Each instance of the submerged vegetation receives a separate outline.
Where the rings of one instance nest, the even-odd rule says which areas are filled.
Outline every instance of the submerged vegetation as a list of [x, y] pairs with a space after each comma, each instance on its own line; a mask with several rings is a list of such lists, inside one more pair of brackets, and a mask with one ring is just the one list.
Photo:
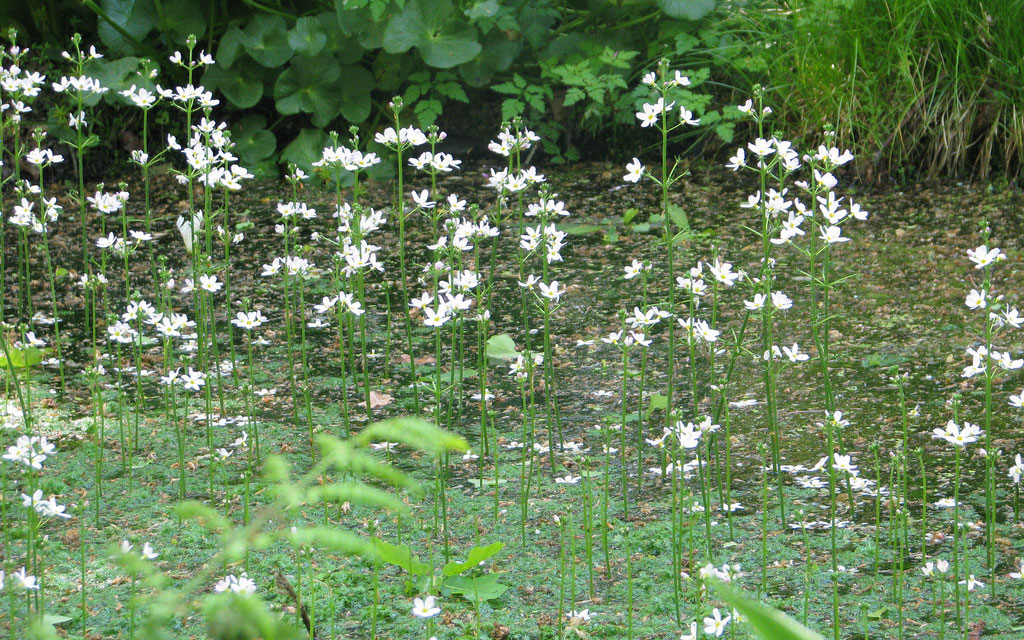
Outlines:
[[[498, 160], [482, 177], [463, 176], [440, 128], [408, 125], [415, 106], [396, 96], [387, 105], [391, 121], [372, 136], [332, 133], [308, 171], [290, 163], [284, 185], [268, 196], [234, 155], [231, 130], [215, 118], [220, 101], [197, 79], [215, 60], [191, 38], [168, 59], [188, 78], [181, 86], [123, 89], [142, 117], [134, 183], [85, 185], [82, 164], [100, 140], [90, 130], [92, 98], [108, 90], [83, 70], [103, 54], [74, 37], [60, 80], [32, 71], [30, 51], [13, 44], [2, 52], [3, 235], [0, 309], [5, 395], [0, 472], [2, 557], [0, 627], [12, 637], [235, 638], [679, 638], [1018, 637], [1022, 580], [1018, 488], [1024, 469], [1013, 433], [1023, 406], [1014, 250], [998, 248], [996, 224], [954, 229], [900, 266], [908, 283], [872, 278], [903, 236], [875, 221], [883, 212], [839, 185], [855, 158], [828, 129], [805, 151], [779, 136], [766, 90], [759, 86], [741, 104], [715, 107], [753, 132], [722, 168], [749, 196], [712, 201], [707, 217], [683, 191], [695, 178], [669, 152], [675, 135], [706, 124], [690, 107], [692, 78], [665, 59], [641, 75], [634, 133], [657, 152], [630, 160], [613, 189], [602, 188], [588, 205], [559, 196], [564, 180], [529, 163], [539, 136], [518, 116], [504, 122], [489, 148]], [[44, 92], [63, 103], [70, 133], [61, 147], [28, 118]], [[899, 304], [910, 286], [942, 279], [933, 308]], [[179, 119], [188, 134], [149, 144], [151, 116]], [[66, 163], [77, 167], [66, 190], [51, 175]], [[938, 335], [921, 363], [912, 341]], [[391, 165], [393, 180], [367, 178], [381, 165]], [[869, 296], [888, 314], [864, 313]]]

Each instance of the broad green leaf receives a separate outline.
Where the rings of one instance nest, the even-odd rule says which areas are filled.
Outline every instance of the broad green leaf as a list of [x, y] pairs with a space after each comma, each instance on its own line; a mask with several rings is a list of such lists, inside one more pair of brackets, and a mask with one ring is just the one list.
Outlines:
[[513, 339], [507, 334], [500, 334], [491, 337], [487, 340], [485, 352], [488, 357], [503, 360], [515, 360], [520, 354], [517, 350]]
[[30, 347], [16, 348], [8, 346], [8, 353], [10, 357], [10, 363], [9, 365], [6, 357], [0, 354], [0, 368], [7, 369], [11, 367], [16, 368], [23, 368], [35, 366], [41, 363], [43, 359], [43, 351], [35, 347]]
[[421, 43], [418, 48], [423, 59], [428, 65], [438, 68], [451, 68], [474, 59], [481, 52], [482, 47], [477, 40], [477, 31], [475, 27], [466, 21], [454, 19], [446, 22], [438, 33], [429, 35], [426, 41]]
[[209, 530], [218, 530], [226, 528], [230, 523], [218, 512], [208, 505], [197, 501], [188, 500], [177, 504], [173, 509], [180, 518], [188, 520], [194, 520]]
[[362, 48], [369, 50], [381, 49], [384, 45], [386, 29], [389, 21], [374, 16], [374, 12], [366, 6], [349, 7], [352, 3], [345, 0], [336, 0], [335, 6], [336, 14], [336, 20], [341, 30], [345, 35], [356, 39]]
[[423, 419], [411, 417], [389, 419], [374, 423], [361, 430], [352, 440], [366, 447], [372, 442], [390, 441], [405, 444], [419, 450], [438, 455], [447, 451], [468, 451], [468, 445], [463, 438], [443, 430]]
[[483, 39], [481, 53], [470, 61], [458, 67], [460, 75], [467, 84], [474, 87], [482, 87], [489, 83], [496, 72], [507, 70], [517, 57], [523, 45], [521, 40], [510, 40], [504, 31], [494, 30]]
[[232, 105], [240, 109], [247, 109], [257, 104], [264, 94], [264, 86], [262, 80], [251, 71], [245, 64], [239, 63], [232, 69], [219, 65], [212, 65], [207, 67], [203, 75], [203, 82], [207, 89], [220, 91]]
[[478, 20], [481, 18], [490, 18], [495, 16], [499, 11], [501, 7], [497, 0], [483, 0], [476, 3], [465, 11], [465, 15], [471, 20]]
[[344, 89], [340, 81], [341, 71], [331, 56], [319, 56], [314, 58], [296, 57], [285, 71], [278, 78], [274, 87], [274, 96], [278, 112], [284, 115], [289, 115], [301, 112], [313, 114], [313, 124], [319, 127], [325, 126], [340, 112]]
[[216, 56], [217, 66], [221, 66], [230, 68], [238, 57], [245, 51], [246, 37], [244, 33], [236, 26], [231, 26], [219, 40]]
[[351, 123], [357, 123], [365, 121], [369, 117], [372, 108], [371, 99], [371, 93], [375, 87], [373, 74], [361, 65], [340, 66], [340, 84], [342, 88], [342, 94], [340, 106], [341, 115]]
[[663, 410], [667, 409], [668, 403], [668, 397], [658, 392], [650, 396], [648, 407], [648, 414], [656, 410]]
[[443, 587], [454, 593], [463, 595], [472, 602], [479, 600], [489, 600], [498, 598], [506, 592], [509, 587], [498, 582], [499, 574], [487, 574], [479, 577], [455, 576], [446, 578], [443, 583]]
[[365, 557], [371, 557], [374, 552], [374, 545], [367, 539], [352, 532], [336, 527], [315, 526], [299, 528], [292, 536], [295, 541], [300, 544], [341, 553], [347, 555], [355, 555]]
[[713, 10], [715, 7], [715, 0], [657, 0], [656, 3], [667, 15], [673, 18], [684, 18], [693, 21], [698, 21]]
[[166, 28], [175, 34], [175, 40], [183, 43], [189, 34], [204, 34], [207, 30], [207, 24], [206, 20], [207, 12], [198, 0], [163, 0], [163, 13], [166, 23]]
[[43, 615], [42, 621], [44, 625], [56, 626], [76, 619], [70, 616], [47, 613]]
[[449, 0], [437, 0], [427, 3], [422, 0], [410, 0], [401, 11], [397, 12], [388, 23], [384, 33], [384, 49], [391, 53], [402, 53], [413, 47], [418, 49], [423, 60], [430, 66], [438, 68], [450, 68], [472, 60], [483, 49], [478, 41], [476, 28], [467, 21], [451, 16], [454, 8]]
[[[99, 5], [109, 18], [137, 41], [141, 41], [158, 23], [158, 15], [152, 0], [100, 0]], [[97, 31], [102, 42], [107, 48], [106, 54], [125, 55], [134, 52], [134, 45], [104, 19], [97, 17]]]
[[384, 32], [383, 48], [390, 53], [403, 53], [411, 48], [420, 46], [436, 33], [440, 31], [441, 27], [453, 10], [450, 0], [437, 0], [433, 2], [424, 2], [424, 0], [410, 0], [401, 11], [395, 13], [389, 21]]
[[358, 506], [380, 507], [398, 513], [408, 513], [409, 507], [392, 493], [359, 482], [347, 481], [311, 487], [308, 494], [308, 502], [325, 501], [330, 501], [336, 504], [342, 504], [346, 502]]
[[289, 60], [294, 52], [288, 42], [287, 33], [287, 26], [284, 19], [278, 16], [263, 14], [257, 14], [250, 21], [244, 30], [246, 51], [260, 64], [269, 68], [279, 67]]
[[139, 58], [129, 57], [110, 59], [105, 58], [91, 60], [84, 66], [83, 71], [98, 80], [101, 85], [110, 90], [102, 96], [98, 94], [89, 94], [83, 102], [88, 106], [95, 106], [104, 95], [111, 101], [122, 102], [123, 97], [119, 96], [118, 92], [128, 88], [131, 84], [139, 84], [137, 72], [139, 68]]
[[341, 65], [350, 65], [358, 62], [363, 58], [364, 50], [356, 37], [345, 34], [339, 25], [337, 17], [333, 12], [325, 12], [317, 16], [326, 37], [326, 42], [322, 52], [334, 54]]
[[313, 57], [320, 53], [327, 43], [327, 32], [318, 17], [305, 16], [298, 19], [294, 27], [288, 31], [288, 42], [297, 54], [308, 57]]
[[443, 569], [444, 576], [454, 576], [476, 567], [493, 556], [504, 548], [505, 543], [498, 541], [484, 547], [475, 547], [470, 550], [467, 560], [463, 562], [452, 561], [445, 565]]
[[409, 544], [393, 545], [379, 538], [374, 538], [372, 545], [378, 559], [401, 568], [415, 576], [427, 575], [430, 571], [430, 567], [413, 556]]
[[747, 597], [723, 583], [715, 580], [709, 580], [711, 585], [721, 599], [733, 608], [740, 612], [754, 630], [758, 637], [764, 640], [824, 640], [823, 636], [805, 627], [795, 620], [780, 611], [753, 599]]
[[567, 223], [565, 224], [559, 224], [558, 229], [572, 236], [581, 236], [604, 231], [605, 227], [601, 225], [588, 223]]
[[268, 158], [274, 153], [277, 143], [274, 134], [266, 128], [266, 120], [262, 116], [251, 114], [231, 126], [232, 139], [235, 143], [234, 152], [241, 160], [244, 166], [253, 165]]
[[322, 150], [330, 141], [326, 133], [320, 129], [311, 129], [305, 128], [281, 152], [281, 160], [294, 163], [308, 173], [313, 173], [312, 163], [322, 157]]
[[291, 620], [286, 620], [276, 612], [271, 612], [259, 596], [228, 592], [220, 594], [214, 594], [204, 600], [204, 613], [206, 620], [206, 633], [203, 635], [211, 640], [229, 640], [261, 638], [265, 640], [297, 640], [303, 637]]

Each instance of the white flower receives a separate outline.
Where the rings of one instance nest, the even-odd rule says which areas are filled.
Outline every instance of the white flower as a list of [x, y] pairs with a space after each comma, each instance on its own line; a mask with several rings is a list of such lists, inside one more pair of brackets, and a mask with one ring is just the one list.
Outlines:
[[557, 280], [553, 280], [549, 285], [542, 282], [538, 282], [538, 287], [542, 296], [556, 302], [558, 302], [561, 296], [567, 290], [564, 288], [559, 289], [559, 283]]
[[422, 599], [418, 597], [414, 599], [414, 605], [412, 611], [412, 615], [418, 618], [431, 618], [439, 614], [441, 611], [439, 607], [435, 606], [435, 597], [429, 595]]
[[809, 354], [799, 352], [798, 343], [794, 343], [792, 348], [784, 346], [782, 348], [784, 355], [792, 362], [797, 362], [809, 360]]
[[988, 249], [987, 245], [981, 245], [973, 249], [967, 250], [968, 258], [975, 264], [977, 269], [981, 269], [995, 263], [1006, 259], [1006, 255], [1001, 250], [997, 248]]
[[745, 151], [743, 148], [738, 148], [736, 154], [730, 158], [726, 166], [734, 171], [735, 171], [742, 167], [746, 166]]
[[984, 308], [987, 304], [987, 292], [983, 289], [980, 290], [972, 289], [966, 298], [965, 303], [968, 308], [973, 310], [974, 309]]
[[626, 182], [637, 183], [642, 178], [646, 167], [640, 162], [638, 158], [634, 157], [632, 162], [626, 165], [627, 174], [623, 178]]
[[426, 209], [433, 208], [437, 203], [429, 200], [429, 191], [425, 189], [419, 192], [412, 190], [411, 195], [413, 200], [417, 206]]
[[780, 310], [786, 310], [792, 308], [792, 300], [784, 293], [780, 291], [776, 291], [771, 293], [771, 301], [773, 306]]
[[747, 148], [753, 153], [763, 158], [764, 157], [775, 152], [775, 148], [770, 139], [758, 138], [755, 141], [747, 144]]
[[973, 591], [977, 587], [985, 587], [984, 583], [979, 580], [977, 580], [974, 574], [970, 574], [968, 578], [964, 580], [959, 581], [959, 584], [966, 585], [968, 591]]
[[22, 568], [14, 572], [12, 576], [20, 585], [20, 586], [26, 590], [39, 590], [40, 587], [35, 576], [28, 574], [25, 567]]
[[243, 571], [239, 576], [229, 575], [219, 581], [215, 584], [214, 589], [217, 593], [222, 593], [228, 591], [240, 594], [253, 594], [256, 590], [256, 586], [255, 582], [248, 578], [247, 574]]
[[200, 287], [204, 290], [213, 293], [218, 292], [223, 287], [223, 283], [219, 281], [216, 275], [200, 275]]
[[727, 626], [731, 619], [731, 616], [722, 617], [719, 608], [714, 608], [712, 612], [712, 617], [705, 617], [703, 621], [704, 625], [704, 633], [707, 635], [712, 635], [716, 637], [722, 636]]
[[840, 227], [835, 225], [832, 225], [821, 230], [820, 238], [829, 244], [845, 242], [848, 242], [850, 239], [841, 235], [842, 231]]
[[755, 293], [753, 301], [744, 301], [744, 305], [748, 311], [756, 311], [764, 308], [767, 295], [760, 293]]

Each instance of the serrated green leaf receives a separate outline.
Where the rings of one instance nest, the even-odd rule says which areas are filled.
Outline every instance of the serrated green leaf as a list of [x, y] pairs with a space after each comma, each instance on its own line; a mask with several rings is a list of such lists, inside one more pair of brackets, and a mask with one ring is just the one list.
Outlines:
[[681, 206], [669, 203], [667, 207], [667, 212], [671, 221], [673, 222], [680, 231], [684, 232], [690, 229], [688, 218], [682, 207]]
[[465, 103], [469, 103], [469, 99], [461, 85], [456, 82], [444, 82], [435, 86], [436, 91], [442, 95], [451, 99]]
[[693, 21], [698, 21], [713, 10], [715, 7], [715, 0], [657, 0], [656, 3], [660, 9], [669, 16], [673, 18], [684, 18]]
[[577, 87], [571, 87], [566, 92], [563, 102], [563, 106], [570, 106], [584, 99], [586, 96], [585, 92], [581, 89]]
[[310, 16], [298, 18], [294, 27], [287, 32], [288, 43], [297, 54], [308, 57], [313, 57], [320, 53], [327, 43], [327, 33], [319, 18]]
[[525, 110], [525, 105], [520, 99], [510, 98], [502, 101], [502, 120], [510, 120], [514, 117], [522, 114]]
[[294, 52], [288, 41], [287, 32], [287, 26], [283, 18], [275, 15], [257, 14], [250, 20], [243, 32], [245, 39], [245, 47], [250, 56], [257, 62], [265, 67], [272, 68], [280, 67], [292, 57]]
[[513, 339], [507, 334], [492, 335], [487, 341], [485, 351], [486, 357], [503, 360], [515, 360], [520, 354], [517, 350]]
[[499, 552], [505, 547], [505, 543], [499, 541], [483, 547], [475, 547], [470, 550], [466, 561], [462, 562], [452, 561], [445, 565], [442, 571], [445, 576], [454, 576], [476, 567]]
[[717, 136], [725, 143], [730, 143], [733, 141], [735, 133], [735, 122], [724, 122], [715, 126], [714, 130]]
[[506, 82], [495, 85], [491, 85], [491, 89], [499, 93], [510, 95], [517, 95], [521, 94], [521, 90], [513, 84]]

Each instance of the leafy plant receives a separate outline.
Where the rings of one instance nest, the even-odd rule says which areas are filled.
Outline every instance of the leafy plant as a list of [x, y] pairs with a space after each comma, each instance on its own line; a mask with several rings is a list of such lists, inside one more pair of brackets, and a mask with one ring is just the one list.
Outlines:
[[721, 599], [740, 613], [754, 630], [758, 637], [764, 640], [824, 640], [823, 636], [805, 627], [795, 620], [780, 611], [755, 600], [749, 598], [721, 582], [712, 580], [710, 584]]
[[[237, 113], [232, 132], [242, 141], [240, 157], [261, 175], [275, 174], [274, 163], [287, 160], [306, 167], [316, 158], [307, 142], [323, 137], [313, 131], [343, 130], [346, 123], [367, 126], [387, 115], [382, 109], [391, 95], [404, 96], [407, 114], [422, 127], [440, 120], [451, 104], [487, 104], [493, 95], [501, 96], [500, 119], [522, 115], [545, 139], [544, 150], [557, 160], [577, 158], [576, 148], [587, 140], [604, 138], [617, 127], [629, 124], [641, 96], [627, 88], [644, 64], [667, 53], [693, 62], [694, 76], [710, 65], [743, 64], [741, 41], [733, 37], [731, 49], [722, 45], [722, 24], [715, 1], [646, 0], [623, 7], [611, 4], [579, 7], [549, 0], [479, 1], [463, 6], [448, 0], [371, 0], [310, 4], [283, 1], [275, 4], [222, 3], [211, 0], [86, 0], [80, 3], [53, 2], [30, 13], [9, 9], [0, 12], [25, 29], [49, 37], [61, 47], [69, 34], [60, 19], [65, 10], [75, 15], [75, 28], [86, 27], [85, 42], [95, 42], [107, 55], [88, 70], [112, 90], [102, 98], [106, 106], [126, 104], [116, 93], [134, 84], [153, 90], [153, 80], [137, 76], [142, 59], [150, 59], [165, 73], [157, 80], [165, 86], [183, 82], [179, 70], [166, 59], [192, 33], [217, 60], [197, 81], [223, 96], [223, 106]], [[724, 115], [706, 109], [711, 96], [697, 91], [686, 102], [722, 140], [730, 138], [731, 126]], [[480, 117], [498, 122], [499, 114], [475, 108]]]

